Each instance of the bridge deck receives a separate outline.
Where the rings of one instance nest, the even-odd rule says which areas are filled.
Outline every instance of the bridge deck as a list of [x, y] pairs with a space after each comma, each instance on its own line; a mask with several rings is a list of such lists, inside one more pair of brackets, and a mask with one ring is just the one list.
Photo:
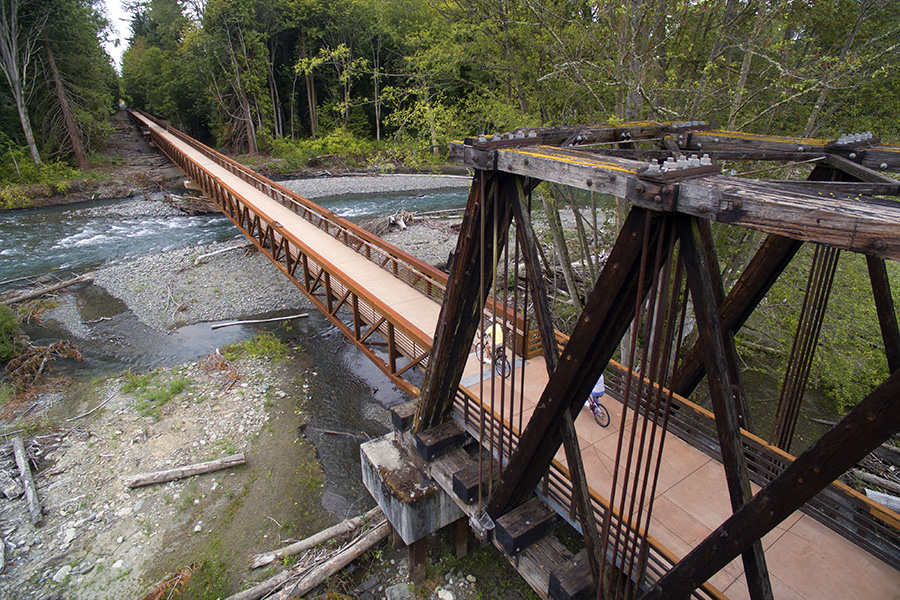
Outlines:
[[[900, 572], [860, 549], [815, 520], [797, 512], [763, 540], [775, 595], [779, 599], [871, 598], [875, 599], [900, 598]], [[432, 341], [440, 311], [440, 304], [419, 292], [204, 155], [161, 127], [151, 124], [154, 133], [168, 140], [193, 161], [234, 190], [252, 210], [276, 222], [347, 279], [394, 310], [427, 341]], [[650, 532], [677, 557], [682, 557], [731, 514], [722, 464], [670, 434], [667, 439]], [[621, 406], [607, 394], [606, 404], [613, 416], [609, 428], [599, 428], [585, 409], [576, 422], [590, 488], [606, 496], [611, 484]], [[525, 361], [524, 409], [526, 422], [548, 381], [542, 358]], [[712, 584], [730, 598], [748, 598], [748, 594], [739, 559], [713, 577]], [[463, 383], [477, 399], [481, 389], [481, 364], [471, 353], [463, 375]], [[566, 463], [561, 450], [556, 460]], [[498, 378], [495, 382], [496, 389], [505, 384]], [[490, 391], [489, 381], [485, 381], [484, 390]], [[515, 423], [519, 415], [509, 419]]]
[[[900, 598], [900, 572], [866, 552], [811, 517], [800, 512], [796, 512], [762, 540], [775, 597], [781, 600], [867, 598], [875, 599]], [[670, 433], [666, 440], [653, 512], [650, 534], [681, 558], [732, 514], [722, 464]], [[623, 406], [608, 392], [603, 401], [611, 416], [611, 424], [604, 429], [597, 425], [588, 409], [584, 408], [575, 423], [589, 486], [605, 497], [609, 497]], [[527, 421], [548, 380], [543, 358], [535, 357], [525, 363], [525, 397], [523, 423]], [[712, 584], [732, 600], [749, 598], [740, 559], [736, 559], [711, 579]], [[471, 383], [467, 390], [476, 397], [479, 393], [480, 367], [471, 356], [462, 380]], [[555, 459], [562, 464], [567, 464], [562, 448]], [[518, 422], [518, 410], [507, 406], [506, 411], [514, 410], [511, 421]], [[493, 382], [499, 391], [501, 380], [498, 376]], [[626, 431], [632, 427], [630, 411]], [[489, 391], [489, 381], [484, 381], [484, 390]], [[508, 382], [505, 397], [510, 395]], [[753, 485], [754, 494], [760, 488]]]

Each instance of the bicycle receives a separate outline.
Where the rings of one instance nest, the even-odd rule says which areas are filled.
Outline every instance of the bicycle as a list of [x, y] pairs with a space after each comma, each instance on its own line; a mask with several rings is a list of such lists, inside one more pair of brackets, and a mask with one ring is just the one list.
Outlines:
[[501, 345], [495, 345], [495, 341], [490, 332], [486, 330], [482, 336], [481, 340], [475, 344], [474, 351], [475, 355], [482, 361], [492, 365], [493, 367], [504, 379], [508, 377], [512, 369], [512, 366]]
[[588, 397], [588, 407], [598, 425], [602, 427], [607, 427], [610, 423], [610, 414], [603, 404], [599, 403], [599, 397], [595, 397], [593, 394]]

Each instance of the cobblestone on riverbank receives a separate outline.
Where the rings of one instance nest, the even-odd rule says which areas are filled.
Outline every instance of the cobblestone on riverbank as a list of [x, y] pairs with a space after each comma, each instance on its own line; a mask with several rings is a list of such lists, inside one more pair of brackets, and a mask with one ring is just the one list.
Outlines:
[[[309, 305], [301, 293], [262, 253], [246, 247], [238, 247], [243, 241], [231, 241], [149, 255], [100, 269], [94, 281], [125, 303], [148, 326], [161, 330], [168, 330], [191, 323], [241, 318], [276, 311], [301, 309]], [[235, 249], [197, 261], [199, 256], [230, 247]]]
[[397, 193], [435, 189], [467, 188], [471, 181], [471, 177], [452, 175], [418, 175], [395, 174], [391, 175], [349, 176], [326, 178], [300, 179], [280, 182], [283, 186], [309, 199], [344, 195], [365, 194]]

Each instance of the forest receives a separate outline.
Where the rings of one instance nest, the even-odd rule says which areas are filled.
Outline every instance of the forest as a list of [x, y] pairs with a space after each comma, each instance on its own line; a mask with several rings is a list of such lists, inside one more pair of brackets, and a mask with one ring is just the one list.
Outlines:
[[133, 19], [119, 78], [100, 43], [111, 34], [99, 0], [1, 0], [0, 55], [4, 77], [0, 83], [0, 151], [6, 180], [27, 162], [64, 159], [85, 169], [86, 155], [103, 144], [105, 115], [117, 109], [118, 100], [165, 118], [191, 134], [233, 152], [287, 154], [295, 142], [336, 136], [344, 146], [388, 142], [383, 148], [413, 156], [444, 156], [448, 139], [527, 126], [652, 119], [699, 119], [746, 131], [832, 137], [846, 131], [872, 130], [888, 141], [900, 134], [900, 15], [893, 0], [746, 0], [592, 2], [563, 0], [135, 0], [128, 5]]
[[[0, 0], [0, 194], [10, 194], [3, 186], [38, 182], [91, 168], [92, 154], [102, 148], [110, 127], [107, 119], [122, 103], [146, 110], [203, 141], [250, 160], [257, 155], [276, 157], [287, 173], [329, 154], [380, 155], [390, 162], [419, 167], [443, 163], [449, 140], [521, 127], [643, 120], [704, 120], [726, 128], [759, 133], [835, 137], [845, 132], [871, 130], [888, 142], [900, 140], [900, 15], [896, 0], [631, 0], [627, 2], [545, 0], [132, 0], [130, 33], [119, 74], [101, 44], [112, 35], [101, 0]], [[840, 271], [860, 296], [835, 298], [836, 316], [823, 333], [829, 349], [819, 353], [813, 377], [840, 409], [857, 399], [886, 373], [863, 267], [849, 261]], [[788, 352], [795, 311], [761, 311], [743, 347]], [[771, 294], [767, 307], [800, 301], [794, 291], [805, 279], [802, 266]], [[755, 239], [722, 239], [727, 264], [747, 260]], [[577, 202], [560, 191], [548, 190], [546, 207]], [[591, 283], [590, 277], [568, 290], [573, 306]], [[596, 231], [592, 243], [574, 251], [570, 261], [587, 260], [588, 247], [602, 242]]]

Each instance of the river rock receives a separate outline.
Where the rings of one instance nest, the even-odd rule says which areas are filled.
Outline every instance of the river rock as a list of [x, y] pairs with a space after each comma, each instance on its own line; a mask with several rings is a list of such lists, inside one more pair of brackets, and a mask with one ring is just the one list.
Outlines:
[[72, 569], [72, 567], [68, 565], [65, 565], [58, 570], [52, 577], [53, 581], [57, 583], [61, 583], [67, 579]]

